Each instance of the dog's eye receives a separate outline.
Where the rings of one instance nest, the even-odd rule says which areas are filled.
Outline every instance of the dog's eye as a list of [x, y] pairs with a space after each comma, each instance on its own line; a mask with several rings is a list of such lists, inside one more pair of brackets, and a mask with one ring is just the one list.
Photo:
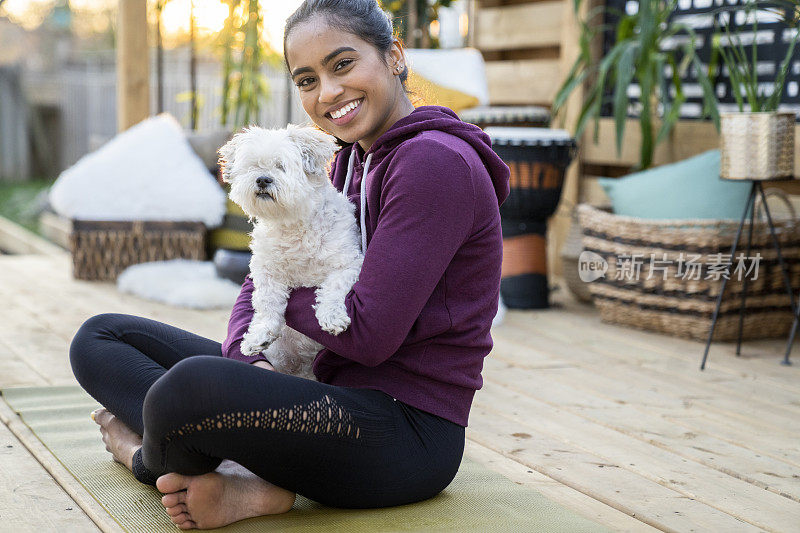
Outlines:
[[280, 171], [284, 171], [284, 167], [282, 161], [281, 163], [280, 161], [275, 163], [275, 168]]

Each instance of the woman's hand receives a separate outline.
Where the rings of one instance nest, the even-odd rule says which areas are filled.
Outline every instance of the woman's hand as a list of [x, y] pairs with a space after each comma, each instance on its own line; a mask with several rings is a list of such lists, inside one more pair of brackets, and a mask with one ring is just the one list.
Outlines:
[[275, 371], [275, 369], [269, 362], [260, 360], [252, 363], [251, 364], [255, 366], [256, 366], [270, 370]]

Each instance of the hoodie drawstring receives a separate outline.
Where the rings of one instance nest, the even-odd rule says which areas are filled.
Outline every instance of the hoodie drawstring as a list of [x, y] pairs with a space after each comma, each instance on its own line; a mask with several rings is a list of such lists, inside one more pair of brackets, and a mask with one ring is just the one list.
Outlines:
[[[361, 241], [361, 252], [364, 253], [367, 246], [366, 239], [365, 219], [366, 201], [366, 178], [373, 153], [367, 155], [365, 162], [360, 185], [360, 219]], [[355, 150], [353, 149], [349, 158], [345, 182], [343, 188], [342, 194], [347, 198], [350, 184], [353, 173]]]

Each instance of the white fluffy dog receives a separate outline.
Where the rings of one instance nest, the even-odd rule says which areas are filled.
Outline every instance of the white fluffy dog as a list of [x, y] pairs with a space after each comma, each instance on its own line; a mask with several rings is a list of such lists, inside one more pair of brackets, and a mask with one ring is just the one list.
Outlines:
[[262, 352], [278, 371], [312, 379], [311, 364], [321, 345], [285, 325], [284, 315], [290, 290], [300, 286], [317, 287], [314, 309], [321, 328], [336, 336], [350, 325], [344, 300], [358, 278], [363, 260], [360, 244], [360, 234], [354, 214], [355, 206], [331, 184], [328, 178], [328, 165], [337, 147], [333, 137], [313, 128], [290, 125], [285, 129], [248, 128], [237, 134], [219, 150], [223, 181], [231, 184], [230, 196], [255, 223], [252, 233], [250, 271], [254, 286], [252, 301], [254, 316], [241, 344], [242, 354], [254, 356]]

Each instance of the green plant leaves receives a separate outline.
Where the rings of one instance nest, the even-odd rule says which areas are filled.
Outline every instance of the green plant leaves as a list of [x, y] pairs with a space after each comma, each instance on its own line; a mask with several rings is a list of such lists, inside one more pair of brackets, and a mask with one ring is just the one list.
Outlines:
[[[697, 58], [693, 44], [695, 39], [693, 31], [684, 24], [670, 20], [678, 0], [640, 0], [637, 14], [629, 14], [610, 9], [604, 11], [620, 13], [615, 31], [616, 41], [597, 65], [592, 62], [590, 44], [597, 31], [602, 31], [601, 23], [591, 23], [594, 14], [581, 22], [580, 55], [573, 64], [569, 74], [557, 92], [553, 107], [555, 114], [566, 102], [570, 93], [586, 82], [586, 96], [575, 127], [575, 137], [580, 136], [589, 120], [595, 118], [594, 143], [598, 141], [600, 113], [607, 89], [611, 87], [617, 154], [621, 154], [630, 101], [627, 91], [631, 83], [638, 83], [641, 89], [639, 99], [641, 106], [639, 121], [641, 132], [640, 160], [637, 168], [645, 169], [651, 166], [656, 145], [666, 140], [680, 116], [680, 109], [685, 100], [680, 74], [691, 64], [696, 67], [702, 91], [704, 116], [710, 116], [719, 129], [719, 119], [716, 98], [707, 74]], [[690, 35], [690, 44], [682, 47], [683, 57], [681, 64], [677, 65], [676, 50], [665, 49], [664, 42], [682, 31]], [[654, 136], [654, 121], [663, 115], [660, 131]], [[672, 68], [672, 76], [666, 77], [663, 70], [668, 63]], [[578, 13], [582, 0], [573, 0], [573, 6]], [[674, 88], [675, 97], [669, 96]]]
[[261, 17], [259, 0], [228, 0], [229, 14], [221, 34], [220, 44], [223, 52], [223, 66], [221, 120], [221, 126], [231, 125], [234, 129], [239, 129], [258, 120], [259, 111], [270, 95], [268, 80], [262, 71], [262, 65], [267, 55], [260, 38], [263, 22]]

